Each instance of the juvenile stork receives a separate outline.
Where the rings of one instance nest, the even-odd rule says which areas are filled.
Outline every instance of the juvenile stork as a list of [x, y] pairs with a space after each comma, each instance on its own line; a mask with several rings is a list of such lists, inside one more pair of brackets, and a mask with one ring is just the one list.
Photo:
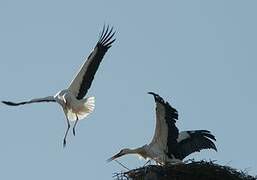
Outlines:
[[174, 164], [181, 163], [184, 158], [194, 152], [199, 151], [203, 149], [213, 149], [217, 151], [216, 147], [213, 141], [216, 141], [215, 137], [207, 130], [203, 130], [183, 131], [179, 133], [178, 129], [175, 124], [178, 119], [178, 113], [176, 109], [172, 107], [169, 103], [164, 101], [159, 95], [149, 91], [149, 94], [153, 95], [156, 105], [156, 124], [154, 137], [149, 145], [145, 145], [141, 147], [134, 149], [129, 149], [127, 148], [123, 149], [118, 153], [106, 161], [111, 161], [117, 158], [127, 154], [137, 154], [146, 159], [152, 159], [158, 164], [162, 165], [167, 164]]
[[85, 62], [81, 67], [79, 71], [75, 77], [71, 82], [68, 88], [60, 91], [54, 96], [49, 96], [42, 98], [38, 98], [32, 99], [28, 101], [19, 102], [17, 103], [9, 101], [1, 101], [5, 104], [11, 106], [15, 106], [33, 103], [46, 102], [57, 102], [62, 107], [66, 117], [67, 123], [67, 129], [64, 136], [63, 143], [64, 148], [66, 144], [66, 139], [68, 132], [70, 128], [70, 122], [75, 122], [73, 128], [73, 133], [75, 137], [75, 128], [79, 120], [83, 119], [93, 112], [95, 105], [95, 97], [88, 97], [83, 99], [91, 85], [94, 78], [96, 72], [105, 54], [112, 45], [115, 40], [113, 37], [115, 33], [112, 28], [106, 27], [104, 26], [99, 39], [96, 45]]

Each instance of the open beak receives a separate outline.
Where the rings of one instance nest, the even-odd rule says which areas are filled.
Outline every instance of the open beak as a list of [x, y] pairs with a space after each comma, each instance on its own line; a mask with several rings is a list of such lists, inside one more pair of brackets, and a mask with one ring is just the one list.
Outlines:
[[117, 158], [118, 158], [123, 155], [120, 151], [119, 153], [118, 153], [112, 157], [107, 160], [107, 162], [109, 162], [115, 160]]

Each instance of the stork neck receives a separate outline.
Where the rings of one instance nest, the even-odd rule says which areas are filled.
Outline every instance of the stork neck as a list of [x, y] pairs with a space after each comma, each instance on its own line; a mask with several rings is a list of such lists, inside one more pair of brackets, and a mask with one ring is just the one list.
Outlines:
[[135, 154], [140, 152], [141, 150], [142, 152], [141, 148], [140, 146], [140, 148], [130, 149], [128, 150], [128, 154]]
[[144, 157], [146, 153], [146, 149], [145, 148], [147, 147], [143, 146], [138, 148], [133, 149], [129, 149], [127, 153], [130, 154], [138, 154]]

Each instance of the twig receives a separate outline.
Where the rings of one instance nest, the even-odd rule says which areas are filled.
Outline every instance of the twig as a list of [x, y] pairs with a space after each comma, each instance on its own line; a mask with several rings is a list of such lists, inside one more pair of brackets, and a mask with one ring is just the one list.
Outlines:
[[131, 170], [117, 160], [114, 161], [116, 162], [124, 168], [129, 171]]

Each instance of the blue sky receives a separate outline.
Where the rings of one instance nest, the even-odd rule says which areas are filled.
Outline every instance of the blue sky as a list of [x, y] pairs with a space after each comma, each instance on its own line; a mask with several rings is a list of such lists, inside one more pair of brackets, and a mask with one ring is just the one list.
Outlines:
[[[1, 150], [0, 157], [1, 179], [91, 179], [112, 179], [113, 173], [125, 170], [115, 162], [106, 163], [106, 159], [124, 147], [137, 147], [150, 142], [154, 132], [155, 122], [154, 102], [152, 97], [146, 94], [149, 90], [158, 93], [179, 111], [179, 120], [176, 125], [182, 130], [205, 129], [211, 130], [216, 135], [218, 152], [208, 151], [193, 154], [187, 158], [213, 160], [242, 170], [246, 170], [251, 174], [257, 174], [256, 113], [257, 102], [256, 69], [257, 48], [256, 1], [251, 0], [245, 1], [203, 1], [196, 0], [174, 1], [83, 1], [28, 1], [9, 0], [0, 2], [0, 50], [0, 64], [1, 100], [23, 100], [51, 95], [67, 87], [82, 63], [94, 46], [104, 23], [114, 25], [116, 32], [116, 41], [105, 57], [97, 73], [88, 95], [96, 97], [96, 108], [93, 114], [78, 124], [76, 138], [69, 134], [66, 148], [62, 149], [62, 140], [66, 127], [65, 117], [60, 107], [55, 104], [37, 104], [18, 107], [8, 107], [0, 104], [1, 123], [0, 132]], [[131, 169], [140, 166], [145, 163], [134, 156], [126, 156], [119, 160]]]

